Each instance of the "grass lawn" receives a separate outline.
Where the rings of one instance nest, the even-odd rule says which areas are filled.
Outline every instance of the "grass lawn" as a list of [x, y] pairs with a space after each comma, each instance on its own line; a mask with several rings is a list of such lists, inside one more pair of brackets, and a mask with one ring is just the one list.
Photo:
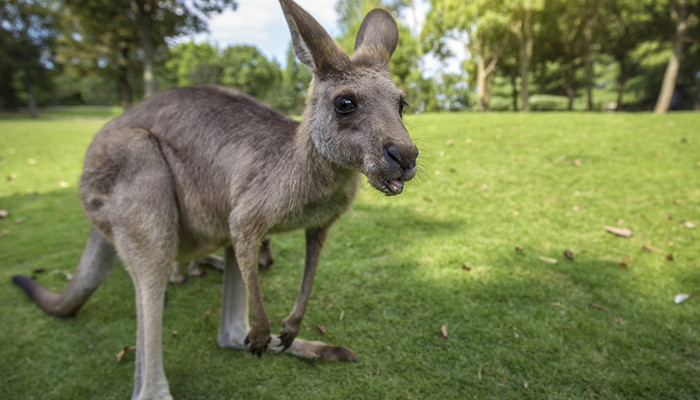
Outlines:
[[[408, 183], [402, 196], [385, 198], [365, 186], [358, 196], [354, 208], [336, 223], [326, 246], [300, 337], [350, 346], [361, 359], [360, 363], [309, 362], [286, 355], [266, 355], [259, 359], [246, 352], [219, 348], [216, 343], [221, 294], [221, 274], [211, 270], [206, 277], [168, 288], [163, 337], [166, 374], [176, 399], [692, 399], [700, 399], [700, 114], [498, 114], [461, 113], [408, 116], [405, 120], [421, 152], [422, 177]], [[44, 267], [37, 280], [60, 292], [81, 255], [90, 227], [82, 213], [76, 188], [82, 157], [94, 133], [106, 120], [65, 118], [37, 120], [0, 118], [0, 208], [10, 211], [0, 225], [0, 399], [124, 399], [132, 393], [134, 352], [117, 364], [114, 357], [124, 346], [134, 345], [136, 327], [133, 288], [125, 269], [118, 267], [74, 319], [57, 319], [44, 315], [9, 279]], [[277, 333], [296, 299], [304, 252], [302, 232], [272, 237], [276, 263], [261, 275], [266, 308]], [[632, 229], [631, 238], [618, 237], [603, 230], [606, 225]], [[675, 294], [697, 294], [681, 304], [674, 304]], [[328, 331], [322, 336], [314, 324], [324, 325]]]

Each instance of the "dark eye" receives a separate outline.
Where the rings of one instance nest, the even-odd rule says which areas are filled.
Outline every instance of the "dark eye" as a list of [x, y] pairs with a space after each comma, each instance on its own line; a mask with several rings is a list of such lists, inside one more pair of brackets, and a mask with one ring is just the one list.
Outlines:
[[346, 96], [340, 96], [335, 99], [334, 103], [335, 111], [340, 114], [348, 114], [352, 112], [356, 109], [356, 105], [354, 101], [350, 97]]
[[399, 112], [402, 116], [406, 108], [410, 107], [406, 100], [402, 98], [401, 97], [399, 104]]

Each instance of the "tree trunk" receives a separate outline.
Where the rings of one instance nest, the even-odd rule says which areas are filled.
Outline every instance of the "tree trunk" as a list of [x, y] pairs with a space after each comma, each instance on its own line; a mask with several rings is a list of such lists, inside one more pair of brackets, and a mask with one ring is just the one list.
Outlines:
[[513, 111], [518, 111], [518, 97], [517, 82], [517, 78], [515, 74], [510, 74], [511, 79], [512, 97], [512, 101]]
[[697, 91], [695, 101], [694, 108], [696, 111], [700, 111], [700, 78], [698, 78], [697, 83]]
[[137, 0], [131, 0], [132, 7], [136, 9], [138, 13], [139, 27], [140, 31], [141, 45], [144, 56], [143, 65], [144, 97], [148, 97], [157, 91], [157, 83], [155, 73], [155, 50], [153, 44], [152, 17], [153, 5], [152, 1], [148, 0], [141, 1]]
[[575, 97], [576, 90], [575, 89], [575, 71], [569, 71], [566, 75], [566, 86], [567, 84], [566, 91], [568, 100], [568, 104], [567, 108], [569, 112], [573, 110], [573, 105]]
[[618, 92], [617, 99], [615, 107], [615, 111], [620, 111], [623, 103], [624, 89], [627, 79], [627, 65], [626, 60], [622, 59], [618, 60], [620, 68], [620, 73], [618, 77]]
[[133, 93], [131, 83], [129, 77], [129, 70], [128, 66], [129, 56], [129, 51], [126, 47], [121, 49], [121, 53], [123, 60], [123, 64], [119, 64], [119, 82], [121, 98], [125, 111], [131, 107], [133, 97]]
[[484, 59], [480, 55], [477, 65], [477, 93], [478, 107], [479, 111], [488, 111], [489, 106], [486, 93], [486, 89], [487, 77], [485, 63]]
[[591, 50], [592, 32], [591, 19], [589, 19], [584, 29], [584, 57], [586, 80], [587, 104], [587, 111], [593, 111], [594, 107], [593, 100], [593, 70]]
[[31, 78], [31, 73], [28, 73], [27, 78], [26, 85], [27, 83], [27, 89], [29, 97], [29, 104], [28, 104], [30, 112], [32, 118], [37, 118], [38, 116], [36, 104], [36, 93], [34, 81], [32, 77]]
[[530, 110], [529, 97], [529, 89], [528, 80], [530, 61], [532, 57], [533, 45], [533, 40], [531, 32], [531, 25], [532, 9], [526, 8], [524, 12], [523, 22], [521, 26], [522, 31], [518, 36], [520, 44], [520, 71], [521, 85], [522, 107], [522, 111], [529, 112]]
[[132, 99], [133, 95], [130, 83], [128, 78], [127, 71], [121, 71], [119, 81], [120, 88], [120, 92], [123, 105], [125, 111], [131, 107]]
[[680, 65], [680, 58], [682, 54], [684, 38], [688, 29], [688, 20], [690, 16], [686, 15], [686, 4], [684, 0], [678, 0], [678, 6], [680, 9], [680, 13], [672, 6], [671, 14], [677, 24], [674, 42], [673, 54], [667, 65], [665, 72], [661, 89], [654, 110], [655, 113], [666, 113], [670, 108], [672, 99], [675, 88]]

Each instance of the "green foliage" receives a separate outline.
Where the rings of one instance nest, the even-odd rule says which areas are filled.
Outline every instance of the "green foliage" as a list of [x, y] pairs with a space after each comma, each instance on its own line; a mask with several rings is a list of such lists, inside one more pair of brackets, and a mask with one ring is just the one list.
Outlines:
[[27, 0], [1, 0], [0, 5], [0, 61], [0, 108], [16, 109], [21, 106], [34, 106], [36, 93], [41, 91], [50, 93], [52, 89], [51, 72], [50, 67], [54, 60], [54, 47], [57, 31], [54, 21], [56, 15], [54, 10], [41, 1]]
[[[217, 348], [216, 340], [221, 298], [221, 275], [214, 271], [183, 286], [169, 286], [163, 327], [165, 370], [176, 398], [201, 399], [239, 398], [368, 399], [586, 399], [593, 398], [692, 399], [700, 397], [700, 350], [697, 257], [700, 252], [700, 212], [698, 114], [676, 113], [660, 116], [646, 114], [516, 113], [440, 113], [404, 118], [420, 150], [421, 177], [407, 183], [403, 195], [387, 199], [365, 186], [352, 209], [335, 224], [326, 246], [300, 337], [350, 346], [358, 355], [361, 363], [310, 362], [287, 355], [265, 354], [260, 360], [243, 351]], [[62, 272], [71, 272], [79, 259], [90, 228], [80, 207], [77, 186], [83, 155], [93, 135], [107, 120], [0, 120], [3, 144], [0, 148], [0, 208], [10, 211], [0, 224], [0, 267], [0, 311], [4, 317], [0, 329], [0, 398], [121, 399], [131, 395], [134, 366], [133, 352], [117, 364], [115, 354], [135, 341], [136, 323], [133, 289], [127, 272], [120, 264], [75, 318], [59, 319], [46, 316], [9, 280], [13, 274], [35, 274], [39, 282], [59, 292], [68, 284]], [[276, 263], [260, 277], [267, 310], [277, 333], [296, 298], [303, 261], [303, 233], [273, 236]], [[632, 238], [615, 237], [603, 231], [606, 224], [632, 228]], [[678, 293], [697, 294], [678, 306], [672, 299]], [[662, 249], [663, 254], [642, 250], [642, 245]], [[324, 336], [313, 327], [316, 323], [328, 328]], [[559, 260], [555, 265], [541, 260], [540, 256]], [[572, 251], [574, 260], [563, 257], [564, 250]], [[588, 306], [592, 303], [608, 308], [608, 312]], [[449, 337], [440, 335], [440, 326], [445, 325]]]
[[280, 67], [277, 62], [268, 60], [258, 49], [252, 46], [234, 46], [224, 49], [222, 56], [223, 70], [221, 79], [221, 83], [227, 86], [235, 88], [260, 99], [268, 99], [273, 89], [281, 83], [281, 76]]
[[173, 87], [198, 85], [212, 83], [219, 83], [222, 71], [222, 61], [218, 49], [207, 43], [197, 44], [190, 41], [170, 47], [166, 56], [166, 60], [159, 76], [161, 76], [161, 87], [166, 88]]

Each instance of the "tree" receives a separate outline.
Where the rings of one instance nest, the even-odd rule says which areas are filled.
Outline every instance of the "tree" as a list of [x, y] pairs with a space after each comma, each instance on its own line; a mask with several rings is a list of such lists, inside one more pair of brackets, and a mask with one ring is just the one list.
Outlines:
[[18, 106], [18, 91], [22, 90], [27, 94], [29, 107], [32, 117], [37, 117], [36, 102], [37, 86], [49, 84], [50, 68], [53, 64], [53, 46], [57, 32], [54, 23], [54, 12], [42, 2], [27, 0], [3, 0], [0, 5], [0, 51], [3, 61], [0, 68], [3, 78], [0, 83], [1, 96], [5, 107], [14, 108]]
[[235, 9], [237, 5], [237, 0], [201, 0], [197, 1], [177, 0], [166, 1], [144, 0], [129, 0], [130, 9], [135, 13], [138, 26], [143, 54], [143, 75], [145, 90], [145, 97], [149, 96], [157, 90], [155, 71], [155, 50], [167, 38], [179, 36], [184, 34], [203, 31], [207, 29], [206, 21], [211, 15], [219, 13], [229, 7]]
[[683, 49], [684, 42], [691, 27], [695, 21], [700, 3], [692, 0], [669, 0], [668, 5], [671, 18], [676, 25], [673, 46], [673, 52], [665, 70], [662, 86], [654, 109], [654, 113], [665, 113], [670, 108], [676, 85]]
[[650, 28], [651, 16], [647, 9], [647, 2], [636, 0], [610, 0], [601, 3], [599, 28], [601, 35], [600, 42], [602, 51], [612, 56], [618, 65], [617, 90], [617, 99], [615, 105], [617, 110], [622, 109], [624, 102], [625, 85], [632, 76], [639, 63], [631, 55], [635, 48], [644, 40], [650, 37], [649, 32]]
[[269, 61], [256, 47], [243, 45], [227, 47], [223, 52], [221, 60], [223, 68], [220, 82], [227, 86], [235, 88], [261, 100], [269, 103], [271, 99], [270, 96], [276, 86], [279, 85], [282, 79], [279, 64], [273, 61]]
[[63, 0], [65, 7], [62, 14], [61, 23], [62, 36], [58, 48], [58, 57], [72, 75], [84, 77], [96, 77], [117, 82], [119, 89], [119, 96], [125, 109], [131, 106], [133, 99], [133, 74], [138, 69], [137, 54], [139, 47], [138, 31], [130, 28], [133, 21], [129, 13], [124, 13], [121, 5], [116, 2], [99, 2], [92, 0]]
[[286, 56], [286, 67], [281, 71], [282, 77], [281, 85], [278, 86], [278, 93], [275, 93], [276, 102], [275, 107], [284, 112], [294, 114], [300, 114], [304, 108], [306, 95], [312, 76], [311, 71], [299, 62], [290, 43]]
[[506, 3], [510, 11], [511, 18], [508, 26], [517, 39], [518, 45], [518, 60], [521, 84], [522, 108], [523, 111], [530, 111], [529, 98], [529, 73], [531, 60], [533, 55], [535, 15], [542, 10], [544, 4], [543, 0], [512, 0]]
[[206, 43], [198, 44], [191, 42], [182, 43], [170, 48], [165, 56], [166, 60], [163, 67], [161, 75], [166, 75], [170, 81], [166, 86], [186, 86], [219, 83], [223, 69], [219, 50], [210, 44]]
[[481, 112], [489, 109], [489, 94], [488, 89], [490, 76], [494, 72], [500, 58], [508, 47], [512, 35], [509, 26], [509, 22], [503, 2], [495, 0], [478, 0], [470, 2], [465, 2], [461, 0], [431, 0], [431, 5], [422, 34], [424, 46], [440, 58], [445, 58], [451, 55], [445, 44], [448, 38], [457, 39], [466, 42], [472, 61], [476, 63], [477, 75], [477, 95], [478, 107]]

